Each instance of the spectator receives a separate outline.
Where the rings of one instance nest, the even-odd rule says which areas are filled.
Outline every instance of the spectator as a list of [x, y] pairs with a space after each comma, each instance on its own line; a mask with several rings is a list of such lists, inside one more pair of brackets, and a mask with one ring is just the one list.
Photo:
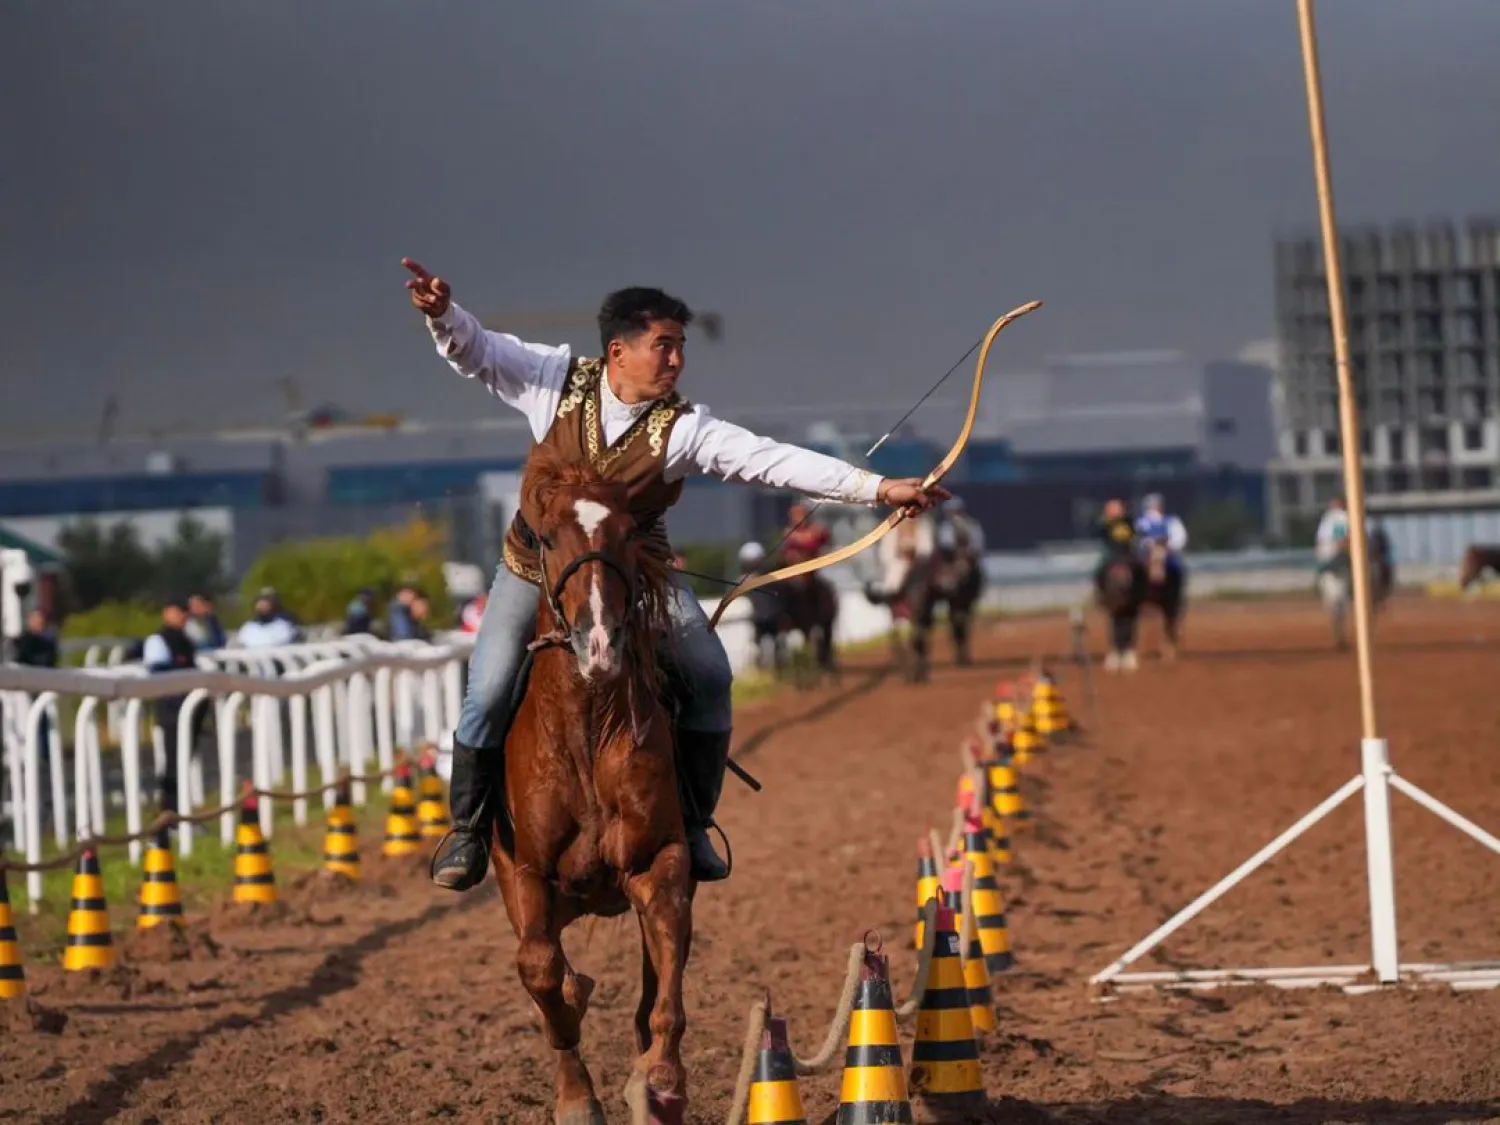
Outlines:
[[462, 611], [460, 628], [462, 632], [469, 634], [476, 634], [482, 622], [488, 599], [488, 593], [482, 593], [465, 605]]
[[366, 588], [361, 590], [347, 608], [344, 635], [367, 634], [374, 634], [374, 590]]
[[267, 586], [260, 590], [257, 597], [268, 601], [272, 609], [272, 615], [275, 619], [285, 622], [291, 627], [293, 639], [292, 643], [302, 642], [304, 636], [299, 619], [281, 603], [277, 592], [274, 587]]
[[[191, 670], [196, 667], [196, 651], [185, 630], [188, 619], [187, 609], [181, 601], [172, 600], [162, 610], [162, 627], [154, 634], [146, 638], [143, 648], [143, 661], [150, 674], [162, 674]], [[177, 780], [179, 719], [185, 694], [161, 698], [155, 701], [155, 720], [163, 730], [166, 755], [165, 768], [160, 778], [160, 807], [165, 810], [177, 811]]]
[[424, 594], [417, 593], [411, 601], [409, 608], [413, 639], [425, 641], [431, 641], [432, 633], [428, 623], [430, 616], [430, 604]]
[[27, 628], [13, 643], [13, 659], [15, 663], [35, 667], [57, 667], [59, 659], [58, 643], [45, 613], [39, 609], [33, 609], [28, 616]]
[[221, 649], [227, 644], [227, 636], [217, 616], [213, 601], [205, 595], [193, 594], [188, 601], [189, 619], [185, 626], [184, 630], [198, 650]]
[[300, 635], [296, 626], [285, 617], [278, 615], [276, 602], [263, 594], [254, 603], [252, 617], [241, 626], [238, 635], [239, 644], [248, 649], [272, 648], [296, 643]]
[[389, 639], [395, 641], [414, 639], [415, 631], [411, 610], [411, 605], [418, 595], [417, 589], [410, 583], [403, 583], [387, 610], [387, 627]]

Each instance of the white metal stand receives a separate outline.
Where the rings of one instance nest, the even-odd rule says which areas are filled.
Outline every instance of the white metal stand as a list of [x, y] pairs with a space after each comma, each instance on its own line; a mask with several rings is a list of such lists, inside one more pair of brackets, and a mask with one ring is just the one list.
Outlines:
[[[1355, 607], [1356, 648], [1363, 732], [1361, 772], [1233, 872], [1090, 981], [1120, 987], [1210, 988], [1226, 984], [1265, 983], [1286, 987], [1340, 986], [1351, 993], [1407, 982], [1446, 983], [1456, 988], [1492, 988], [1500, 983], [1500, 962], [1443, 965], [1399, 963], [1398, 952], [1389, 789], [1395, 788], [1498, 854], [1500, 841], [1393, 772], [1385, 740], [1378, 738], [1373, 677], [1365, 506], [1358, 414], [1350, 367], [1342, 265], [1329, 162], [1312, 0], [1297, 1], [1335, 359], [1349, 524], [1348, 540]], [[1372, 964], [1323, 967], [1128, 973], [1124, 970], [1270, 860], [1360, 789], [1364, 790], [1368, 880], [1371, 917]]]
[[[1459, 989], [1487, 989], [1500, 985], [1500, 961], [1442, 964], [1398, 962], [1392, 834], [1390, 820], [1390, 789], [1396, 789], [1499, 855], [1500, 840], [1396, 774], [1390, 763], [1386, 741], [1368, 738], [1362, 742], [1362, 771], [1241, 865], [1105, 969], [1091, 978], [1090, 983], [1126, 990], [1155, 988], [1200, 989], [1239, 984], [1267, 984], [1287, 988], [1334, 985], [1354, 994], [1398, 983], [1445, 983]], [[1371, 925], [1372, 959], [1370, 964], [1272, 969], [1221, 969], [1126, 973], [1127, 968], [1213, 904], [1360, 790], [1364, 792], [1367, 863]]]

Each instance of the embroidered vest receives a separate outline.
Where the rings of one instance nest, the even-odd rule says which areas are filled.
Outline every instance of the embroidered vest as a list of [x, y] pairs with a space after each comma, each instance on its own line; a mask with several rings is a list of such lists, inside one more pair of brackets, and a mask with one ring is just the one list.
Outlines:
[[[575, 359], [570, 363], [565, 390], [550, 428], [538, 446], [546, 446], [571, 464], [590, 464], [605, 478], [625, 485], [630, 513], [641, 530], [647, 533], [648, 543], [666, 559], [672, 555], [662, 518], [681, 495], [684, 481], [669, 483], [664, 479], [665, 455], [671, 428], [691, 404], [674, 393], [650, 405], [611, 446], [605, 442], [599, 393], [605, 365], [601, 359]], [[529, 509], [524, 477], [521, 505], [506, 534], [502, 561], [512, 573], [532, 584], [540, 584], [541, 576], [535, 529], [540, 523], [541, 513]]]

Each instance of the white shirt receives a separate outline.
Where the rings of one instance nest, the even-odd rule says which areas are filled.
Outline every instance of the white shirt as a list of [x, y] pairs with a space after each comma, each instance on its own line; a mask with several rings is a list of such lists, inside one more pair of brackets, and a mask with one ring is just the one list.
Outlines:
[[246, 649], [277, 647], [294, 643], [296, 639], [296, 632], [291, 623], [282, 618], [274, 618], [268, 622], [263, 623], [252, 619], [244, 623], [237, 634], [240, 644]]
[[[696, 403], [673, 424], [665, 453], [664, 477], [670, 483], [694, 472], [728, 481], [758, 483], [836, 502], [875, 506], [881, 477], [832, 457], [762, 436], [711, 415], [705, 406]], [[535, 440], [542, 441], [553, 423], [564, 389], [571, 353], [567, 345], [553, 346], [525, 342], [512, 335], [487, 331], [473, 316], [453, 301], [442, 317], [426, 319], [438, 352], [462, 377], [480, 380], [491, 393], [526, 416]], [[612, 444], [652, 403], [626, 404], [618, 400], [605, 377], [600, 385], [601, 420], [605, 441]]]

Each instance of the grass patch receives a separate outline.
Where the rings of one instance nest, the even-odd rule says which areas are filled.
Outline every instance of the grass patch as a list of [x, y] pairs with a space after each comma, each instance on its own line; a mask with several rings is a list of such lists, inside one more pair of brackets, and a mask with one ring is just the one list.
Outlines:
[[[31, 914], [24, 874], [9, 874], [8, 885], [19, 937], [28, 961], [55, 963], [61, 959], [66, 934], [74, 871], [70, 868], [44, 873], [43, 894], [36, 914]], [[201, 916], [229, 897], [233, 879], [234, 844], [223, 845], [217, 821], [201, 826], [189, 857], [178, 855], [174, 839], [172, 852], [185, 916]], [[325, 825], [321, 800], [309, 800], [307, 825], [295, 825], [290, 801], [276, 804], [270, 847], [273, 866], [279, 887], [322, 866]], [[141, 877], [139, 866], [131, 862], [125, 847], [107, 847], [100, 856], [105, 895], [116, 940], [135, 926]], [[370, 786], [367, 805], [355, 809], [362, 859], [378, 854], [389, 801], [377, 786]], [[126, 831], [122, 813], [112, 817], [105, 833], [122, 836]], [[50, 845], [44, 852], [44, 859], [58, 855], [62, 850]]]

